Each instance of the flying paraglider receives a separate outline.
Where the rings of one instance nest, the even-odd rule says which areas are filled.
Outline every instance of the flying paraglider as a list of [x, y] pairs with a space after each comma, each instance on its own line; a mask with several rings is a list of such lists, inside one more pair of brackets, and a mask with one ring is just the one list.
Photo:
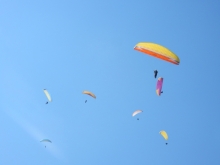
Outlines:
[[[137, 110], [133, 112], [132, 115], [133, 117], [137, 115], [138, 114], [144, 112], [141, 110]], [[136, 119], [139, 120], [139, 118]]]
[[[45, 142], [52, 143], [52, 141], [48, 139], [44, 139], [39, 142]], [[45, 147], [46, 149], [46, 144]]]
[[141, 52], [155, 57], [177, 65], [179, 65], [180, 61], [179, 57], [171, 51], [163, 46], [155, 43], [147, 42], [141, 42], [136, 45], [135, 45], [134, 49]]
[[154, 72], [154, 76], [156, 79], [158, 72], [156, 69]]
[[[168, 133], [167, 135], [166, 131], [163, 130], [159, 132], [161, 134], [165, 140], [168, 140]], [[167, 145], [169, 143], [164, 143]]]
[[48, 100], [46, 103], [47, 105], [49, 100], [50, 103], [52, 101], [51, 97], [49, 93], [45, 88], [44, 90], [43, 90]]
[[157, 82], [156, 91], [156, 92], [159, 97], [161, 94], [162, 92], [163, 94], [162, 88], [163, 82], [163, 78], [161, 77], [159, 77]]
[[89, 95], [94, 98], [96, 99], [96, 97], [92, 92], [88, 91], [84, 90], [86, 91], [83, 91], [83, 94], [85, 94]]

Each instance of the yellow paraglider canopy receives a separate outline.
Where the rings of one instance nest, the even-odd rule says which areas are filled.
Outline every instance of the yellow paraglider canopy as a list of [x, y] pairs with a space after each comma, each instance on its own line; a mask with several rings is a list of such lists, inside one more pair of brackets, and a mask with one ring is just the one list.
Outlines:
[[159, 132], [163, 137], [165, 140], [168, 140], [168, 134], [163, 130]]
[[135, 45], [134, 49], [138, 51], [142, 52], [155, 57], [169, 62], [174, 64], [179, 65], [180, 61], [179, 57], [171, 51], [163, 46], [161, 46], [161, 45], [149, 42], [141, 42], [136, 45]]

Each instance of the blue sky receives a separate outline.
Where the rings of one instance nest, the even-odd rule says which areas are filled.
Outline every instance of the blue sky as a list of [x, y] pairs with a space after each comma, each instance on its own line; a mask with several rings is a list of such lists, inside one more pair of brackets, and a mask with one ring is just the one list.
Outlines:
[[[220, 146], [219, 139], [219, 116], [219, 65], [220, 21], [219, 19], [220, 2], [216, 0], [191, 1], [187, 0], [183, 1], [162, 0], [116, 1], [83, 0], [79, 1], [27, 1], [1, 0], [0, 5], [0, 98], [1, 102], [0, 107], [0, 163], [6, 165], [28, 164], [37, 165], [41, 164], [66, 165], [72, 164], [89, 165], [123, 165], [143, 165], [150, 164], [154, 165], [195, 164], [205, 165], [209, 164], [216, 165], [220, 164], [219, 150]], [[134, 45], [141, 41], [157, 43], [167, 47], [177, 54], [181, 61], [179, 66], [168, 63], [133, 50]], [[159, 97], [155, 94], [156, 79], [152, 76], [155, 69], [159, 71], [158, 76], [164, 77], [163, 94]], [[46, 106], [46, 98], [43, 92], [44, 87], [49, 90], [53, 101]], [[159, 130], [166, 130], [169, 136], [168, 145], [165, 145], [165, 141], [159, 134]], [[97, 100], [82, 94], [82, 90], [89, 90], [96, 94]], [[132, 112], [140, 108], [144, 113], [138, 115], [139, 121], [131, 116]], [[45, 138], [49, 139], [53, 142], [46, 147], [39, 141]], [[89, 100], [85, 105], [84, 100]]]

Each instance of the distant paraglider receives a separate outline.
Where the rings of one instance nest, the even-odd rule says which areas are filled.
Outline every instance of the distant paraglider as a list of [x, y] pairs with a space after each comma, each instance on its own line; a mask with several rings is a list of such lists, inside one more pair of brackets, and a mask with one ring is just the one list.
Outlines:
[[154, 72], [154, 76], [156, 79], [158, 72], [156, 69]]
[[159, 97], [161, 94], [162, 92], [163, 94], [162, 88], [163, 82], [163, 78], [161, 77], [159, 77], [157, 82], [156, 91], [156, 92]]
[[[132, 115], [133, 117], [137, 115], [138, 114], [144, 112], [141, 110], [137, 110], [133, 112]], [[139, 120], [139, 118], [136, 119]]]
[[44, 90], [43, 90], [48, 100], [46, 103], [47, 105], [49, 100], [50, 103], [52, 101], [51, 97], [49, 93], [45, 88]]
[[[52, 143], [52, 141], [48, 139], [44, 139], [39, 142], [45, 142]], [[45, 147], [46, 149], [46, 144]]]
[[[168, 140], [168, 133], [167, 135], [166, 131], [163, 130], [159, 132], [161, 134], [165, 140]], [[169, 143], [164, 143], [167, 145]]]
[[141, 52], [155, 57], [177, 65], [179, 65], [180, 61], [179, 57], [171, 51], [170, 50], [166, 48], [161, 45], [155, 43], [147, 42], [141, 42], [136, 45], [135, 45], [134, 49]]
[[[94, 95], [92, 92], [88, 91], [84, 90], [86, 91], [83, 91], [83, 94], [86, 94], [96, 99], [95, 93]], [[85, 100], [85, 104], [87, 101], [88, 100]]]

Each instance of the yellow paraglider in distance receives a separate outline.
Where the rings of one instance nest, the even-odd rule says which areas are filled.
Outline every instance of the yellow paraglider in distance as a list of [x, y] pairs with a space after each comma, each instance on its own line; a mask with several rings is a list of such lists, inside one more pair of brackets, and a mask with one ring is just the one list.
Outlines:
[[168, 134], [163, 130], [159, 132], [163, 137], [165, 140], [168, 140]]
[[174, 64], [179, 65], [180, 61], [179, 57], [171, 51], [168, 49], [158, 44], [153, 43], [149, 42], [141, 42], [136, 45], [135, 45], [134, 49], [141, 52], [155, 57], [166, 61]]
[[89, 95], [94, 98], [96, 99], [96, 97], [92, 92], [88, 91], [84, 90], [86, 91], [83, 91], [83, 94], [85, 94]]

